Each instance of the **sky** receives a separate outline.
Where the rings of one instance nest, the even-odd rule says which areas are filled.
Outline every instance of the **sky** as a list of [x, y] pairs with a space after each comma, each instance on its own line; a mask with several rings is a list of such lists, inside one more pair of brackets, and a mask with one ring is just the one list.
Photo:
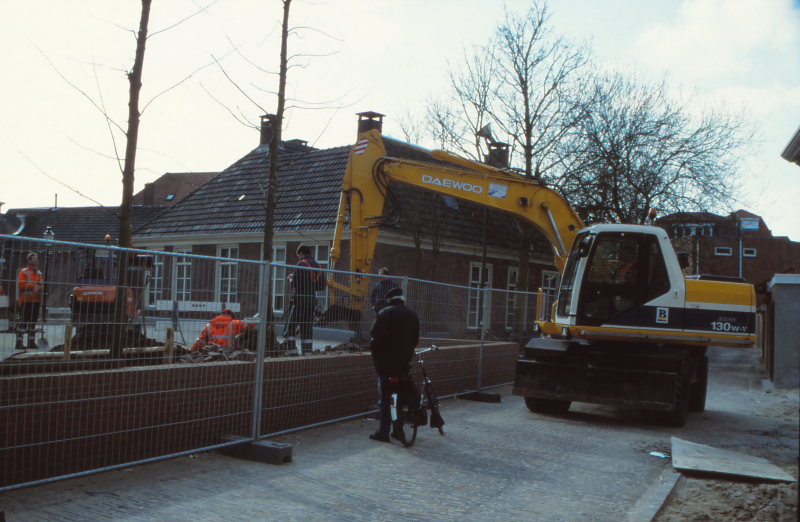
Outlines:
[[[0, 123], [1, 209], [54, 206], [63, 206], [120, 205], [122, 191], [121, 168], [114, 155], [123, 156], [129, 86], [125, 72], [132, 68], [141, 3], [100, 0], [0, 0], [4, 15], [0, 21]], [[758, 150], [743, 166], [746, 196], [739, 206], [762, 216], [775, 235], [800, 241], [800, 168], [779, 157], [800, 124], [800, 0], [662, 0], [550, 0], [552, 30], [575, 42], [590, 41], [598, 64], [655, 76], [668, 73], [673, 87], [696, 92], [698, 99], [747, 111], [763, 133]], [[446, 90], [448, 66], [456, 66], [466, 50], [489, 41], [503, 15], [503, 2], [492, 0], [340, 0], [327, 2], [293, 0], [289, 24], [297, 29], [288, 44], [292, 58], [286, 94], [292, 99], [284, 124], [284, 139], [302, 139], [319, 148], [346, 145], [355, 141], [357, 112], [375, 111], [386, 115], [384, 133], [400, 138], [397, 118], [421, 113], [427, 100]], [[268, 0], [153, 0], [141, 93], [142, 116], [134, 186], [137, 192], [166, 172], [220, 172], [258, 145], [258, 116], [275, 110], [282, 1]], [[530, 2], [507, 0], [508, 10], [524, 14]]]

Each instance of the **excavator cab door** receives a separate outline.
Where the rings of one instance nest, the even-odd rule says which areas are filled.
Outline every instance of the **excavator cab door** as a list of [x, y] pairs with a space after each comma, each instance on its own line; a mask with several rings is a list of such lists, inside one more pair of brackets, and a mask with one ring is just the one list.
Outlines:
[[583, 273], [577, 311], [577, 325], [598, 326], [608, 325], [634, 327], [639, 327], [644, 279], [642, 254], [643, 250], [644, 234], [625, 232], [601, 232], [596, 236]]

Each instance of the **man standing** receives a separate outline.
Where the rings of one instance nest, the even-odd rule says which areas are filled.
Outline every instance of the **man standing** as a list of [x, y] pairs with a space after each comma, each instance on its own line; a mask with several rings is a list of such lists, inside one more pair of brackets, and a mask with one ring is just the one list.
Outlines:
[[399, 288], [399, 285], [394, 281], [388, 278], [389, 273], [388, 268], [383, 267], [378, 271], [380, 280], [375, 286], [371, 295], [371, 302], [373, 310], [378, 314], [387, 304], [386, 296], [389, 291], [395, 288]]
[[246, 326], [243, 321], [234, 319], [233, 312], [229, 309], [224, 309], [221, 314], [210, 321], [201, 332], [200, 336], [195, 342], [191, 348], [191, 352], [197, 352], [210, 343], [220, 346], [230, 346], [237, 335], [244, 333], [247, 329], [251, 329], [255, 327], [255, 323]]
[[371, 352], [379, 380], [378, 384], [379, 390], [380, 423], [378, 431], [370, 435], [370, 439], [390, 443], [391, 413], [390, 399], [391, 393], [390, 378], [403, 376], [408, 374], [416, 345], [419, 340], [419, 320], [417, 314], [405, 305], [402, 288], [393, 288], [386, 294], [387, 306], [381, 310], [371, 331]]
[[28, 332], [28, 349], [36, 350], [37, 346], [34, 340], [35, 334], [35, 325], [38, 320], [41, 303], [41, 299], [43, 288], [43, 275], [38, 269], [38, 259], [36, 253], [32, 252], [26, 256], [28, 266], [20, 271], [18, 278], [18, 301], [21, 317], [20, 325], [17, 332], [16, 350], [25, 350], [23, 339], [24, 332]]
[[290, 351], [296, 351], [295, 338], [295, 331], [299, 326], [302, 353], [308, 355], [313, 352], [313, 329], [314, 311], [317, 305], [316, 292], [324, 287], [324, 276], [317, 261], [312, 257], [310, 247], [301, 244], [297, 249], [296, 253], [299, 258], [295, 272], [286, 277], [295, 291], [291, 301], [291, 307], [284, 330], [284, 348]]

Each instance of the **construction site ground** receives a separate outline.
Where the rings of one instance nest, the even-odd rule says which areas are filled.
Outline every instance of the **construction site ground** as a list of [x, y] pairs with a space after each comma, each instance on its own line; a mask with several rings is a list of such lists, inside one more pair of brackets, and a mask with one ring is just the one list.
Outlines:
[[475, 520], [608, 521], [639, 520], [644, 505], [656, 501], [663, 505], [655, 521], [712, 520], [784, 521], [796, 519], [797, 484], [765, 484], [732, 478], [693, 475], [678, 483], [671, 496], [654, 494], [670, 471], [669, 460], [650, 455], [651, 451], [670, 454], [670, 436], [766, 459], [796, 478], [798, 449], [798, 390], [771, 389], [757, 350], [711, 348], [707, 411], [691, 414], [684, 428], [667, 428], [644, 424], [638, 411], [575, 403], [567, 414], [543, 415], [528, 412], [521, 397], [512, 396], [510, 385], [492, 390], [503, 395], [500, 405], [449, 399], [442, 402], [446, 436], [422, 427], [416, 444], [408, 450], [397, 442], [381, 443], [366, 438], [378, 426], [375, 414], [270, 439], [293, 444], [293, 463], [276, 466], [233, 459], [212, 451], [0, 493], [0, 508], [8, 521], [103, 520], [131, 521], [158, 520]]

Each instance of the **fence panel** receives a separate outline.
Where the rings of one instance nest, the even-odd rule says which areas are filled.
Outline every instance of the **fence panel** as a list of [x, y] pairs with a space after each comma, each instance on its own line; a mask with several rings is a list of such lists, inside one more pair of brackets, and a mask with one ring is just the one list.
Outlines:
[[[404, 288], [406, 303], [420, 316], [421, 348], [435, 344], [443, 349], [426, 356], [426, 367], [441, 397], [511, 382], [518, 347], [501, 336], [487, 336], [473, 321], [485, 313], [493, 317], [487, 331], [494, 332], [504, 314], [476, 304], [504, 302], [499, 293], [484, 301], [483, 291], [410, 279], [304, 268], [239, 259], [238, 247], [218, 248], [214, 257], [193, 254], [187, 249], [159, 252], [3, 236], [0, 267], [0, 393], [0, 490], [220, 447], [231, 435], [245, 441], [365, 414], [377, 409], [377, 380], [370, 353], [369, 332], [385, 300], [384, 294], [393, 286]], [[35, 252], [42, 281], [24, 279], [21, 302], [19, 276], [29, 252]], [[126, 296], [117, 308], [117, 294]], [[38, 319], [30, 312], [38, 307]]]
[[[258, 305], [257, 291], [260, 263], [238, 260], [233, 256], [217, 258], [119, 248], [103, 245], [86, 245], [2, 236], [4, 267], [0, 282], [9, 304], [2, 311], [3, 327], [0, 336], [0, 463], [2, 488], [120, 466], [219, 446], [222, 435], [250, 436], [253, 415], [254, 355], [231, 345], [225, 351], [190, 350], [205, 327], [227, 307], [241, 317], [255, 315]], [[28, 285], [28, 253], [36, 253], [37, 274]], [[253, 332], [254, 320], [241, 323], [242, 332]], [[115, 304], [117, 294], [127, 296], [118, 311]]]

